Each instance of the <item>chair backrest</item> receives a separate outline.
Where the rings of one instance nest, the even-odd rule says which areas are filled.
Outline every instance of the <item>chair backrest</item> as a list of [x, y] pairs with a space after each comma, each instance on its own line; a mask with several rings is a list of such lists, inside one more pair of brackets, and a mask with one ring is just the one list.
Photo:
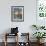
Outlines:
[[19, 40], [21, 42], [29, 42], [29, 33], [21, 33], [21, 37], [20, 35]]

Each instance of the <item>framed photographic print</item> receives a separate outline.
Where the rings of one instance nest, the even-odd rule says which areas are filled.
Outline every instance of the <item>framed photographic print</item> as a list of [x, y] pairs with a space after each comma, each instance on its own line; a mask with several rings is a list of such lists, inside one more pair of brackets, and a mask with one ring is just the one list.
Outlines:
[[14, 22], [23, 22], [24, 20], [24, 6], [11, 6], [11, 21]]

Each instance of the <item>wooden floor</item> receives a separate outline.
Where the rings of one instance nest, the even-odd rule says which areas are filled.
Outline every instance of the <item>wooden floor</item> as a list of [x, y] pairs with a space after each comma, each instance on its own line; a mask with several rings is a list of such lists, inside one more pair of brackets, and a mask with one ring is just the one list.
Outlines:
[[[15, 46], [15, 41], [14, 43], [10, 42], [10, 44], [9, 42], [7, 46]], [[30, 46], [37, 46], [37, 43], [32, 42], [31, 44], [30, 42]], [[4, 46], [4, 45], [3, 41], [2, 44], [0, 41], [0, 46]], [[42, 46], [46, 46], [46, 43], [42, 44], [44, 45], [40, 45]], [[20, 46], [24, 46], [26, 45], [22, 45]]]

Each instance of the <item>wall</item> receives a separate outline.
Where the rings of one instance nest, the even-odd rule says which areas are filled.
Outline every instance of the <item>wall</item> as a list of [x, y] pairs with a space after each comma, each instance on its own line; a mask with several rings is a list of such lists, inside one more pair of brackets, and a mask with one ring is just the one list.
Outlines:
[[[0, 0], [0, 34], [2, 34], [9, 31], [10, 32], [9, 28], [13, 27], [17, 27], [15, 26], [19, 27], [19, 32], [29, 32], [31, 37], [32, 35], [32, 31], [30, 26], [33, 24], [36, 24], [36, 0]], [[11, 6], [24, 6], [24, 22], [11, 22]]]

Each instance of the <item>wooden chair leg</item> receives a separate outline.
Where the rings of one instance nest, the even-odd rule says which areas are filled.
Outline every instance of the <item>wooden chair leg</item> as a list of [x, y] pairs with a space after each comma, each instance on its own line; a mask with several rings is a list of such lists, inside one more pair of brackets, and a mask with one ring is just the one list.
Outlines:
[[7, 46], [7, 32], [5, 35], [5, 40], [4, 43], [5, 41], [5, 46]]
[[18, 46], [18, 33], [16, 39], [17, 41], [15, 46]]
[[17, 46], [18, 46], [18, 33], [17, 35]]
[[5, 40], [5, 46], [7, 46], [7, 42]]

